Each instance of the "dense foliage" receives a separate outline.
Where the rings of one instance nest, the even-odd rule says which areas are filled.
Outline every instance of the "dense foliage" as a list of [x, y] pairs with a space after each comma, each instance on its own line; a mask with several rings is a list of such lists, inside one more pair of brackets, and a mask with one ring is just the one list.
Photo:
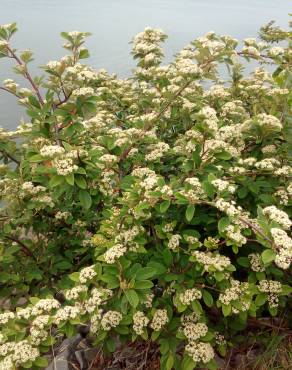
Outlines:
[[[0, 26], [0, 57], [10, 58], [16, 62], [15, 72], [25, 78], [31, 87], [20, 88], [14, 80], [5, 80], [0, 89], [13, 94], [26, 109], [30, 122], [24, 122], [14, 131], [0, 130], [0, 194], [1, 198], [0, 221], [0, 280], [3, 311], [0, 315], [0, 369], [45, 367], [45, 355], [59, 339], [74, 335], [80, 325], [90, 325], [89, 337], [106, 351], [115, 351], [115, 344], [138, 340], [155, 341], [160, 345], [161, 369], [191, 370], [198, 366], [216, 369], [215, 353], [224, 357], [228, 347], [234, 345], [251, 318], [260, 324], [260, 318], [287, 314], [292, 243], [289, 235], [292, 191], [291, 174], [292, 70], [292, 33], [269, 24], [261, 29], [260, 40], [246, 38], [242, 44], [233, 38], [210, 33], [193, 41], [175, 56], [171, 64], [161, 65], [163, 54], [160, 44], [167, 36], [160, 30], [146, 29], [133, 39], [133, 55], [138, 64], [131, 78], [121, 79], [102, 70], [97, 71], [79, 62], [89, 55], [83, 44], [88, 33], [76, 32], [62, 33], [69, 55], [43, 66], [45, 77], [32, 78], [28, 66], [32, 59], [31, 50], [19, 52], [9, 42], [16, 30], [16, 24]], [[243, 65], [254, 69], [247, 77]]]

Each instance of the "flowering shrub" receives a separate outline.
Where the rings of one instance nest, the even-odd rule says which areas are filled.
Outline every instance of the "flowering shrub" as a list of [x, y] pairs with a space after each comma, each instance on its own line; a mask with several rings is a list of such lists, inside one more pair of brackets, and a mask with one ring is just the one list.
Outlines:
[[[157, 341], [161, 354], [161, 369], [191, 370], [198, 366], [216, 369], [215, 352], [222, 357], [251, 319], [284, 314], [290, 289], [288, 270], [292, 255], [292, 242], [288, 234], [291, 224], [289, 217], [292, 189], [289, 160], [291, 139], [292, 67], [291, 34], [270, 24], [260, 30], [261, 41], [246, 39], [242, 48], [234, 38], [209, 33], [193, 41], [175, 56], [171, 64], [163, 66], [161, 44], [167, 36], [160, 30], [147, 28], [133, 39], [133, 55], [138, 64], [132, 77], [124, 80], [103, 70], [97, 71], [79, 62], [89, 55], [83, 44], [88, 33], [76, 32], [62, 33], [69, 55], [43, 66], [46, 78], [31, 78], [28, 67], [33, 52], [26, 50], [18, 53], [11, 45], [10, 39], [17, 29], [15, 24], [0, 26], [0, 56], [14, 59], [16, 72], [27, 80], [31, 88], [20, 88], [14, 80], [6, 80], [0, 89], [13, 94], [26, 109], [30, 122], [24, 122], [14, 131], [0, 130], [1, 173], [0, 188], [2, 203], [0, 218], [1, 295], [11, 307], [0, 314], [0, 369], [46, 367], [44, 356], [60, 338], [73, 336], [81, 325], [89, 325], [89, 337], [106, 351], [114, 352], [117, 336], [122, 345], [135, 340]], [[248, 77], [244, 77], [242, 59], [256, 68]], [[263, 68], [265, 64], [273, 66], [273, 75]], [[226, 66], [225, 81], [218, 73]], [[20, 308], [20, 298], [28, 300]]]

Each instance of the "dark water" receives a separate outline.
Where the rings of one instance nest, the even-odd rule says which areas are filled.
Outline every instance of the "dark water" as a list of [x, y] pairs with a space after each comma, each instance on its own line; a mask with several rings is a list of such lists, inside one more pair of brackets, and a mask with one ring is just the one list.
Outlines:
[[[76, 30], [81, 31], [90, 31], [93, 35], [87, 40], [91, 55], [88, 63], [97, 68], [105, 68], [111, 72], [115, 72], [122, 76], [128, 76], [134, 64], [129, 54], [131, 48], [129, 42], [133, 36], [148, 26], [162, 28], [169, 36], [165, 48], [166, 60], [169, 61], [174, 54], [191, 40], [211, 30], [223, 34], [229, 34], [239, 39], [256, 36], [257, 30], [265, 23], [273, 19], [282, 27], [287, 27], [289, 18], [287, 14], [292, 12], [292, 0], [82, 0], [0, 0], [0, 24], [4, 24], [17, 21], [19, 30], [14, 39], [14, 45], [20, 49], [30, 49], [34, 51], [35, 60], [31, 67], [33, 72], [38, 73], [38, 66], [45, 63], [49, 60], [56, 60], [67, 52], [61, 48], [60, 32]], [[16, 105], [13, 97], [0, 93], [0, 127], [13, 128], [17, 126], [23, 114], [22, 109]], [[0, 58], [0, 81], [14, 76], [10, 70], [11, 64]]]

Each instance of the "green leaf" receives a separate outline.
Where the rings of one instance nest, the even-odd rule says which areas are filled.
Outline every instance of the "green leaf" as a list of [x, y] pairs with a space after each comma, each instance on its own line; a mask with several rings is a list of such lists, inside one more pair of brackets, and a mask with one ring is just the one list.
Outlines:
[[68, 184], [72, 186], [74, 186], [74, 173], [70, 173], [69, 175], [65, 176], [65, 179]]
[[189, 223], [193, 218], [195, 210], [195, 206], [191, 204], [191, 205], [188, 206], [185, 213], [186, 219]]
[[163, 201], [160, 205], [160, 211], [161, 213], [165, 213], [169, 207], [170, 205], [170, 201], [168, 200]]
[[223, 217], [219, 220], [218, 224], [218, 228], [219, 232], [223, 233], [222, 232], [227, 228], [228, 225], [229, 227], [230, 221], [228, 217]]
[[107, 287], [110, 289], [113, 289], [119, 287], [120, 285], [119, 279], [115, 276], [108, 274], [104, 275], [103, 275], [99, 278], [103, 281], [107, 283]]
[[108, 351], [112, 353], [113, 352], [114, 352], [116, 347], [115, 342], [113, 338], [107, 338], [106, 343], [105, 341], [106, 347], [108, 350]]
[[44, 157], [43, 157], [39, 154], [37, 154], [32, 156], [29, 158], [30, 163], [31, 162], [40, 162], [45, 161]]
[[68, 338], [69, 338], [73, 337], [76, 331], [74, 326], [72, 324], [68, 323], [66, 323], [65, 328], [65, 333], [67, 337]]
[[211, 294], [211, 293], [204, 289], [202, 292], [203, 299], [205, 304], [209, 307], [212, 307], [214, 303], [213, 298]]
[[276, 253], [271, 249], [269, 249], [265, 250], [261, 255], [261, 258], [264, 264], [268, 264], [272, 262], [275, 258], [276, 257]]
[[79, 188], [84, 189], [86, 189], [87, 188], [87, 184], [85, 178], [82, 176], [76, 175], [75, 178], [75, 182]]
[[72, 265], [69, 261], [65, 260], [63, 260], [61, 261], [56, 263], [56, 264], [53, 266], [59, 270], [66, 270], [71, 268], [72, 266]]
[[22, 363], [22, 367], [27, 369], [31, 369], [32, 367], [32, 361], [28, 360], [30, 361], [28, 361], [24, 363]]
[[238, 194], [239, 199], [243, 199], [247, 196], [248, 192], [248, 189], [245, 187], [240, 188], [237, 192], [237, 196]]
[[174, 361], [174, 357], [172, 353], [171, 352], [168, 356], [166, 363], [166, 370], [171, 370], [173, 369]]
[[238, 260], [237, 261], [238, 265], [242, 266], [243, 267], [249, 268], [250, 264], [248, 257], [240, 257], [236, 259]]
[[89, 51], [86, 49], [82, 49], [79, 53], [79, 59], [84, 59], [89, 57]]
[[168, 267], [171, 266], [173, 259], [171, 251], [167, 248], [165, 250], [164, 248], [162, 255], [163, 253], [163, 260], [164, 262]]
[[43, 368], [47, 366], [48, 365], [48, 361], [47, 358], [43, 357], [38, 357], [34, 362], [34, 364], [35, 366]]
[[288, 285], [282, 284], [282, 289], [280, 295], [290, 295], [292, 292], [292, 287], [291, 287]]
[[193, 301], [192, 301], [191, 305], [193, 310], [196, 314], [201, 315], [203, 311], [203, 309], [199, 301], [197, 300]]
[[151, 278], [156, 275], [156, 270], [152, 267], [146, 267], [139, 269], [136, 273], [136, 280], [145, 280]]
[[231, 313], [231, 308], [232, 308], [230, 304], [228, 305], [222, 305], [222, 310], [223, 314], [225, 317], [230, 315]]
[[255, 302], [256, 306], [260, 306], [264, 305], [267, 301], [267, 299], [268, 297], [266, 293], [261, 293], [259, 294], [258, 294], [255, 300]]
[[136, 308], [138, 306], [139, 302], [139, 297], [135, 290], [131, 289], [127, 290], [125, 290], [125, 294], [126, 296], [128, 301], [132, 307]]
[[218, 367], [216, 361], [213, 359], [206, 364], [207, 368], [207, 369], [212, 370], [216, 370]]
[[49, 186], [51, 187], [55, 187], [63, 183], [64, 181], [64, 176], [56, 175], [52, 176], [52, 177], [49, 182]]
[[153, 285], [152, 281], [148, 280], [139, 280], [141, 281], [136, 281], [134, 285], [134, 288], [137, 289], [149, 289], [153, 287]]
[[183, 358], [183, 360], [181, 366], [181, 370], [191, 370], [195, 369], [196, 363], [194, 362], [192, 358], [185, 354]]
[[92, 199], [88, 191], [81, 189], [78, 194], [79, 198], [79, 200], [83, 208], [88, 209], [91, 207], [92, 203]]
[[72, 281], [77, 282], [79, 282], [80, 273], [78, 272], [74, 272], [70, 274], [69, 277]]
[[217, 153], [214, 155], [218, 158], [224, 160], [228, 160], [232, 158], [232, 156], [229, 152], [223, 151], [224, 152]]

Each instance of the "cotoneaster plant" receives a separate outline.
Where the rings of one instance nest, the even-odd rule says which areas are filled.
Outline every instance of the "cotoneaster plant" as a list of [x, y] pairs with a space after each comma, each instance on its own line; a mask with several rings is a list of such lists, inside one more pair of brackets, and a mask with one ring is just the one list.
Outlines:
[[[97, 71], [79, 62], [90, 55], [83, 45], [88, 32], [62, 32], [69, 55], [43, 66], [45, 77], [32, 78], [28, 68], [33, 52], [15, 50], [9, 41], [16, 30], [16, 24], [0, 25], [0, 56], [13, 59], [16, 64], [15, 71], [30, 83], [30, 88], [20, 88], [14, 80], [5, 80], [0, 89], [13, 94], [26, 109], [30, 122], [24, 122], [14, 131], [0, 130], [1, 175], [0, 186], [1, 203], [0, 216], [0, 281], [2, 298], [8, 308], [0, 314], [0, 369], [44, 368], [47, 362], [45, 356], [58, 340], [75, 335], [80, 326], [89, 325], [89, 338], [106, 352], [113, 352], [118, 341], [123, 345], [133, 341], [154, 341], [160, 346], [162, 370], [189, 370], [199, 367], [216, 368], [215, 355], [224, 357], [228, 349], [240, 341], [240, 334], [250, 324], [265, 325], [261, 319], [276, 316], [286, 319], [291, 278], [289, 270], [292, 254], [292, 241], [289, 237], [292, 187], [291, 180], [292, 62], [291, 33], [270, 24], [261, 29], [260, 40], [245, 38], [242, 48], [236, 39], [211, 32], [193, 41], [177, 54], [172, 64], [162, 64], [163, 53], [160, 45], [167, 37], [161, 30], [147, 28], [133, 38], [133, 55], [138, 65], [130, 78], [121, 79], [102, 70]], [[258, 66], [247, 76], [241, 61]], [[223, 66], [227, 68], [223, 76], [219, 74]]]

